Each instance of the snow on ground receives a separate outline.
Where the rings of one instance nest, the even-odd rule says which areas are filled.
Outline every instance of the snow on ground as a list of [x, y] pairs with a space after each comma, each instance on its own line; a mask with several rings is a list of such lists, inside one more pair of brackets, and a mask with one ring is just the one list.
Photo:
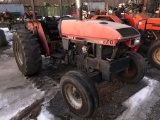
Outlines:
[[13, 54], [13, 48], [11, 47], [7, 49], [2, 52], [6, 54], [3, 55], [12, 54]]
[[[41, 99], [43, 96], [43, 92], [39, 91], [33, 87], [31, 83], [23, 76], [22, 75], [18, 69], [14, 58], [10, 58], [3, 60], [2, 61], [0, 57], [0, 120], [8, 120], [15, 116], [16, 114], [22, 110], [30, 105], [38, 99]], [[5, 55], [4, 53], [3, 55]]]
[[158, 91], [157, 86], [159, 89], [160, 85], [160, 82], [156, 81], [157, 80], [150, 79], [146, 77], [144, 77], [143, 81], [148, 83], [148, 85], [147, 86], [136, 93], [123, 103], [123, 105], [127, 107], [127, 109], [121, 116], [116, 119], [117, 120], [132, 120], [143, 119], [147, 117], [146, 114], [147, 113], [151, 110], [150, 109], [154, 104], [156, 102], [160, 99], [159, 95], [160, 93], [158, 95], [157, 89]]
[[42, 106], [41, 112], [40, 113], [38, 117], [37, 116], [37, 120], [55, 120], [54, 115], [52, 115], [47, 109], [46, 111], [46, 106]]

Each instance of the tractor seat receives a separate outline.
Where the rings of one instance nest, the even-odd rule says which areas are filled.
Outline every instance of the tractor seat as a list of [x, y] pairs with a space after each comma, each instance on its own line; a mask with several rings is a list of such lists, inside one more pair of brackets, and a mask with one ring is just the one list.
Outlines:
[[122, 24], [130, 25], [128, 19], [125, 18], [121, 18], [121, 21], [124, 23]]
[[48, 29], [58, 29], [57, 26], [58, 28], [58, 24], [57, 21], [56, 21], [49, 17], [45, 17], [44, 22], [45, 20], [45, 25]]
[[44, 22], [42, 22], [43, 30], [44, 28], [45, 34], [47, 34], [48, 35], [51, 41], [57, 40], [61, 40], [60, 36], [59, 35], [58, 25], [57, 21], [49, 17], [45, 17]]

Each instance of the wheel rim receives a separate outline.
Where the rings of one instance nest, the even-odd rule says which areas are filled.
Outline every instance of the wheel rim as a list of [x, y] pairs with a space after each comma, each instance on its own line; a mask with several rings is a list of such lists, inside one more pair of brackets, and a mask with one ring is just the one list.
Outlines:
[[156, 63], [160, 64], [160, 48], [158, 48], [154, 51], [153, 55], [153, 59]]
[[72, 86], [74, 85], [68, 84], [65, 86], [65, 95], [67, 99], [69, 104], [74, 108], [77, 109], [81, 109], [82, 105], [82, 99], [80, 94], [76, 87]]
[[16, 52], [16, 56], [20, 65], [23, 65], [23, 62], [22, 51], [21, 51], [18, 43], [16, 43], [16, 50], [15, 48]]

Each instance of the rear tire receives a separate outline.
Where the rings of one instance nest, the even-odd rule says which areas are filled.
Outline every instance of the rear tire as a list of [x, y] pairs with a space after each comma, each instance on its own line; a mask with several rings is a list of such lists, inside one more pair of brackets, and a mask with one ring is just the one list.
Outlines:
[[79, 116], [83, 117], [87, 117], [91, 116], [98, 107], [99, 101], [98, 93], [94, 84], [93, 81], [90, 80], [88, 76], [81, 72], [75, 71], [71, 71], [67, 73], [62, 77], [62, 78], [60, 82], [61, 87], [61, 91], [63, 96], [71, 111]]
[[1, 28], [0, 30], [0, 46], [6, 46], [8, 43], [6, 39], [6, 37], [4, 32]]
[[148, 59], [152, 66], [158, 69], [160, 69], [160, 41], [158, 42], [154, 42], [156, 43], [152, 44], [148, 51]]
[[145, 60], [142, 56], [137, 53], [133, 53], [129, 52], [127, 54], [130, 58], [130, 65], [128, 69], [119, 73], [116, 74], [116, 76], [115, 74], [113, 78], [115, 78], [129, 84], [134, 84], [142, 80], [145, 75], [146, 71], [146, 66], [147, 68]]
[[39, 45], [37, 41], [37, 39], [30, 31], [23, 29], [19, 30], [17, 30], [13, 35], [13, 48], [14, 54], [19, 70], [21, 71], [23, 75], [28, 76], [33, 75], [39, 72], [41, 68], [42, 62], [41, 51], [40, 53]]

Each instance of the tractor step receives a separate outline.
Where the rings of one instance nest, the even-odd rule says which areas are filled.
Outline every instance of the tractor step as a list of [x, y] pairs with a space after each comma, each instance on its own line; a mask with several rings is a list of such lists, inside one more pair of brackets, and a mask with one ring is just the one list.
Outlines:
[[55, 54], [51, 54], [52, 59], [53, 58], [62, 59], [64, 56], [64, 54], [58, 53], [53, 53]]
[[53, 64], [55, 69], [58, 69], [61, 63], [62, 63], [62, 59], [64, 56], [64, 54], [56, 53], [52, 54], [51, 56], [53, 59]]

